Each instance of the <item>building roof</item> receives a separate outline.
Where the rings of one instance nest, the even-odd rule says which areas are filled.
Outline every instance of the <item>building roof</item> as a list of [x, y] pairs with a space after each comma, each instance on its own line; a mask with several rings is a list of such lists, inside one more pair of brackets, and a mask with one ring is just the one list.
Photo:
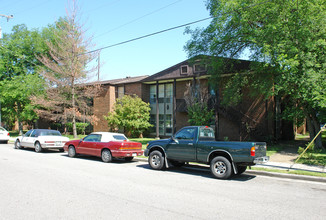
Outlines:
[[[206, 75], [207, 71], [207, 70], [196, 72], [192, 69], [194, 69], [193, 63], [190, 63], [188, 59], [177, 64], [159, 72], [144, 79], [143, 82], [157, 81], [161, 80], [176, 79], [183, 78], [187, 78], [200, 75]], [[189, 68], [187, 73], [182, 73], [181, 71], [181, 67], [183, 66]]]
[[148, 77], [148, 75], [145, 75], [143, 76], [129, 77], [117, 79], [102, 81], [98, 82], [103, 85], [105, 84], [114, 85], [125, 84], [139, 82]]
[[[200, 60], [202, 56], [197, 56], [195, 58], [183, 61], [177, 64], [150, 76], [146, 75], [142, 76], [130, 77], [123, 78], [103, 81], [89, 83], [91, 84], [95, 84], [97, 83], [103, 85], [116, 85], [141, 82], [148, 83], [156, 81], [169, 80], [176, 79], [189, 78], [207, 75], [207, 71], [206, 66], [201, 63]], [[215, 59], [222, 59], [226, 61], [231, 68], [225, 68], [231, 70], [225, 72], [225, 74], [230, 73], [233, 71], [237, 71], [241, 70], [248, 69], [251, 62], [249, 61], [237, 59], [223, 58], [216, 57]], [[198, 70], [196, 65], [206, 68], [198, 68]], [[187, 70], [185, 73], [183, 68]]]

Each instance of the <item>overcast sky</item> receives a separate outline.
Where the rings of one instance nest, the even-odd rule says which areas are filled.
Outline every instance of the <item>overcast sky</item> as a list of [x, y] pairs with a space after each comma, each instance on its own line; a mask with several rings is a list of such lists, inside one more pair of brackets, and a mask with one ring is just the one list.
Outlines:
[[[100, 48], [156, 32], [169, 28], [181, 25], [201, 19], [209, 17], [209, 13], [206, 9], [205, 0], [77, 0], [78, 4], [81, 9], [81, 17], [86, 23], [87, 34], [93, 36], [94, 49]], [[190, 36], [184, 34], [185, 27], [180, 29], [174, 30], [122, 45], [102, 50], [101, 55], [101, 64], [100, 79], [103, 80], [122, 78], [129, 76], [151, 75], [167, 68], [187, 59], [187, 55], [183, 48]], [[10, 33], [13, 26], [19, 24], [25, 24], [29, 29], [36, 28], [41, 28], [54, 23], [60, 16], [65, 16], [66, 12], [67, 0], [0, 0], [0, 14], [11, 15], [15, 17], [7, 22], [6, 18], [0, 18], [0, 23], [3, 33]], [[193, 29], [197, 27], [204, 27], [208, 25], [209, 20], [189, 26]]]

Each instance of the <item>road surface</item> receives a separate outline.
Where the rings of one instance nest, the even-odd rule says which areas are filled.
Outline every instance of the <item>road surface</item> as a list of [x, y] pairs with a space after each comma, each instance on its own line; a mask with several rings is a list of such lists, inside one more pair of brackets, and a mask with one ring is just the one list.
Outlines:
[[100, 158], [85, 156], [74, 158], [69, 158], [66, 153], [61, 153], [57, 151], [49, 151], [42, 153], [36, 153], [31, 149], [16, 150], [12, 144], [0, 144], [0, 219], [171, 219], [289, 219], [324, 219], [326, 215], [326, 184], [296, 180], [291, 180], [245, 174], [230, 180], [219, 180], [212, 177], [208, 169], [186, 168], [173, 168], [166, 171], [156, 171], [151, 169], [147, 163], [116, 161], [112, 163], [103, 163]]

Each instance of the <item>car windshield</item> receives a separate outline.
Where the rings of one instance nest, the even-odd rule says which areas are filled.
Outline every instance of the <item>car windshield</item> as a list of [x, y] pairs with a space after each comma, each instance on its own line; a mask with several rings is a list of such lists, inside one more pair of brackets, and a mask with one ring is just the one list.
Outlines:
[[125, 136], [121, 135], [113, 135], [113, 138], [116, 140], [127, 140]]
[[45, 131], [41, 131], [39, 136], [61, 136], [61, 133], [59, 131], [51, 130], [46, 131], [45, 129]]

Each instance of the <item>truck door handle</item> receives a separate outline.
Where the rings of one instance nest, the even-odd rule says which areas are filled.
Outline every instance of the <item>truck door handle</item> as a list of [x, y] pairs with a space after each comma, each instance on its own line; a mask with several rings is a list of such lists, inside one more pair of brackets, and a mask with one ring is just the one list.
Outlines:
[[188, 145], [193, 145], [193, 143], [188, 143]]

